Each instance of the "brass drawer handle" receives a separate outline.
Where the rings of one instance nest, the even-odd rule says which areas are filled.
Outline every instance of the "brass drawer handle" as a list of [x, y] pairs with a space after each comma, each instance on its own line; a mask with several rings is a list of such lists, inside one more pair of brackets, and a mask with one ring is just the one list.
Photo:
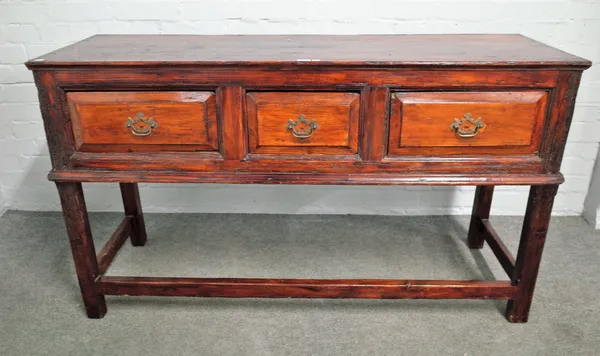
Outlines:
[[[317, 123], [314, 119], [309, 122], [304, 114], [300, 114], [295, 122], [290, 118], [287, 125], [287, 130], [291, 131], [294, 137], [302, 139], [310, 138], [313, 134], [315, 130], [319, 127]], [[304, 127], [299, 128], [295, 127], [301, 124]]]
[[[135, 120], [129, 117], [126, 123], [126, 127], [130, 128], [131, 132], [136, 136], [147, 136], [151, 133], [153, 128], [157, 128], [158, 124], [152, 116], [148, 119], [144, 118], [144, 114], [140, 112], [136, 114]], [[141, 121], [144, 125], [135, 125]]]
[[481, 117], [475, 120], [472, 117], [471, 113], [466, 113], [461, 121], [455, 117], [453, 122], [450, 126], [451, 129], [455, 131], [458, 136], [465, 138], [470, 138], [476, 136], [485, 125], [481, 118]]

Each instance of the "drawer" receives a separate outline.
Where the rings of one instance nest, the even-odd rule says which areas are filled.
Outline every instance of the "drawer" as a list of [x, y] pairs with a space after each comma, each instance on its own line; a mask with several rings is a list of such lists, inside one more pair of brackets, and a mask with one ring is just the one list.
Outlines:
[[216, 151], [218, 147], [218, 136], [216, 113], [216, 101], [214, 93], [210, 92], [69, 92], [67, 96], [77, 151], [100, 152], [163, 151]]
[[546, 109], [547, 95], [546, 91], [505, 91], [501, 92], [442, 92], [394, 93], [391, 100], [390, 128], [388, 153], [390, 156], [407, 154], [430, 155], [459, 154], [463, 155], [508, 154], [533, 154], [538, 150]]
[[324, 92], [249, 92], [247, 96], [247, 110], [250, 153], [287, 154], [313, 154], [317, 155], [358, 154], [358, 135], [359, 123], [360, 95], [356, 93]]

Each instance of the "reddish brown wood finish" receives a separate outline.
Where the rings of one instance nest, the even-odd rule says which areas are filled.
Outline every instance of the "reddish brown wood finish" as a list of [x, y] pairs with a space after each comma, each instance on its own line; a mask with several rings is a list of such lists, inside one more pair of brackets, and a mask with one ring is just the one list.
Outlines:
[[137, 183], [120, 183], [120, 187], [125, 213], [126, 218], [130, 220], [130, 230], [131, 244], [134, 246], [144, 246], [147, 240], [147, 237], [145, 225], [138, 187]]
[[221, 152], [225, 160], [239, 161], [244, 159], [248, 151], [247, 127], [245, 123], [244, 114], [244, 90], [238, 86], [226, 86], [218, 88], [218, 95], [220, 98], [220, 112], [222, 125], [221, 134], [221, 138], [222, 148]]
[[[390, 155], [433, 154], [456, 154], [465, 155], [488, 154], [532, 154], [538, 150], [546, 111], [547, 93], [543, 91], [524, 91], [484, 92], [475, 91], [471, 92], [441, 92], [395, 93], [392, 99], [392, 111], [390, 121]], [[462, 137], [450, 128], [455, 120], [464, 121], [472, 127], [468, 128], [475, 133], [473, 137]], [[474, 121], [479, 119], [484, 127], [476, 128], [465, 119], [469, 113]]]
[[[358, 154], [358, 139], [360, 95], [355, 93], [307, 92], [252, 92], [247, 94], [247, 111], [250, 148], [250, 153], [299, 154], [311, 155], [316, 154]], [[296, 137], [291, 130], [296, 130], [297, 134], [302, 132], [306, 137]], [[291, 119], [294, 126], [292, 129], [287, 129]], [[311, 122], [315, 122], [315, 128], [310, 127]]]
[[481, 223], [482, 223], [485, 229], [484, 237], [494, 254], [509, 277], [513, 276], [515, 264], [515, 260], [511, 253], [505, 245], [497, 233], [488, 219], [481, 219]]
[[45, 71], [38, 72], [34, 71], [34, 78], [38, 92], [38, 96], [51, 159], [53, 169], [66, 169], [70, 168], [70, 158], [75, 151], [75, 146], [71, 121], [66, 119], [68, 111], [65, 92], [59, 86], [55, 79], [53, 72]]
[[[479, 174], [458, 175], [440, 174], [434, 175], [412, 174], [371, 174], [367, 173], [355, 174], [305, 174], [251, 173], [241, 174], [213, 173], [192, 173], [184, 175], [170, 171], [90, 171], [79, 170], [75, 171], [51, 171], [48, 176], [50, 180], [59, 181], [100, 182], [140, 182], [163, 183], [171, 182], [176, 183], [217, 183], [240, 184], [302, 184], [306, 185], [325, 184], [352, 185], [445, 185], [449, 186], [470, 185], [485, 185], [489, 186], [502, 185], [560, 184], [565, 181], [561, 174], [531, 175], [491, 175]], [[101, 172], [102, 178], [97, 178]]]
[[[214, 151], [218, 149], [216, 113], [216, 101], [214, 93], [206, 92], [72, 92], [67, 94], [77, 151], [108, 152], [151, 151]], [[136, 135], [126, 124], [130, 119], [136, 120], [139, 112], [145, 120], [154, 119], [157, 125], [145, 136]], [[139, 126], [142, 130], [147, 129], [149, 125], [139, 121], [133, 126]]]
[[[246, 297], [367, 298], [477, 298], [510, 299], [506, 315], [511, 322], [527, 321], [554, 195], [563, 178], [559, 171], [581, 73], [591, 63], [521, 36], [509, 35], [413, 35], [409, 36], [97, 36], [25, 63], [34, 72], [53, 168], [48, 177], [57, 182], [83, 298], [89, 317], [101, 318], [106, 310], [104, 294]], [[80, 182], [119, 182], [132, 243], [139, 247], [147, 241], [137, 182], [395, 185], [477, 185], [477, 190], [468, 239], [470, 247], [481, 247], [486, 240], [512, 281], [304, 280], [165, 278], [101, 276], [123, 243], [126, 229], [121, 225], [96, 260]], [[494, 185], [532, 185], [519, 251], [515, 260], [488, 221]], [[131, 137], [122, 121], [139, 111], [155, 118], [160, 126], [147, 137]], [[449, 125], [467, 112], [487, 123], [479, 136], [459, 139]], [[291, 138], [285, 123], [301, 114], [318, 121], [319, 127], [311, 138]]]
[[465, 35], [365, 35], [339, 36], [284, 35], [238, 36], [140, 35], [97, 35], [68, 47], [39, 57], [27, 63], [32, 67], [94, 65], [128, 66], [197, 65], [269, 65], [296, 64], [306, 66], [339, 65], [353, 65], [418, 66], [425, 65], [448, 66], [503, 67], [526, 66], [534, 67], [547, 66], [589, 67], [589, 61], [563, 52], [523, 36], [498, 34], [488, 35]]
[[[381, 161], [384, 156], [384, 151], [386, 146], [385, 139], [388, 116], [389, 89], [380, 87], [368, 87], [363, 91], [364, 101], [364, 108], [363, 115], [366, 119], [362, 126], [362, 144], [360, 152], [361, 157], [366, 161], [374, 162]], [[390, 167], [394, 165], [394, 163], [389, 162]], [[383, 172], [386, 168], [378, 170]]]
[[98, 291], [94, 281], [100, 274], [90, 227], [81, 183], [75, 182], [56, 182], [62, 206], [64, 218], [70, 243], [77, 276], [86, 311], [89, 318], [102, 318], [106, 312], [106, 305], [104, 295]]
[[102, 275], [107, 271], [110, 265], [113, 261], [116, 255], [119, 250], [123, 245], [131, 233], [131, 229], [132, 217], [125, 217], [119, 225], [109, 240], [104, 246], [98, 254], [97, 258], [98, 262], [99, 270], [99, 274]]
[[576, 97], [582, 73], [577, 71], [566, 71], [560, 73], [556, 89], [553, 90], [552, 95], [553, 99], [551, 102], [552, 110], [547, 121], [546, 130], [540, 152], [540, 156], [544, 161], [542, 172], [544, 173], [559, 172], [568, 134], [572, 119]]
[[102, 293], [111, 295], [154, 296], [192, 296], [196, 297], [257, 298], [346, 298], [381, 299], [510, 299], [518, 289], [509, 282], [495, 281], [462, 281], [440, 280], [364, 280], [360, 279], [352, 280], [282, 279], [218, 278], [167, 278], [145, 277], [116, 277], [107, 276], [101, 278], [97, 283], [98, 288]]
[[548, 229], [554, 198], [557, 192], [558, 185], [546, 185], [542, 186], [532, 186], [531, 188], [518, 251], [513, 274], [511, 277], [513, 284], [519, 287], [518, 291], [514, 298], [509, 300], [506, 311], [506, 316], [509, 321], [522, 323], [527, 321], [535, 287], [545, 241]]
[[[437, 173], [444, 172], [463, 173], [470, 169], [477, 173], [484, 169], [492, 171], [519, 173], [536, 173], [540, 164], [523, 155], [514, 155], [497, 166], [489, 157], [479, 156], [481, 162], [476, 164], [472, 161], [465, 165], [463, 158], [458, 156], [440, 161], [430, 155], [415, 156], [409, 160], [398, 156], [381, 161], [386, 145], [389, 99], [389, 87], [365, 87], [365, 83], [377, 83], [380, 78], [390, 78], [388, 85], [412, 87], [417, 88], [456, 86], [476, 87], [489, 86], [494, 88], [527, 86], [552, 87], [557, 79], [557, 72], [535, 71], [515, 71], [503, 73], [482, 70], [478, 71], [455, 70], [444, 72], [406, 70], [402, 71], [362, 70], [356, 73], [361, 77], [351, 78], [353, 71], [342, 68], [336, 72], [329, 68], [325, 73], [319, 71], [319, 83], [308, 86], [302, 79], [314, 77], [314, 69], [310, 72], [303, 68], [278, 71], [276, 77], [267, 72], [253, 73], [252, 67], [235, 72], [225, 71], [221, 68], [204, 68], [200, 71], [184, 68], [160, 67], [160, 73], [152, 74], [150, 69], [130, 67], [125, 72], [106, 67], [102, 71], [104, 75], [96, 77], [97, 71], [71, 69], [54, 73], [58, 90], [117, 90], [148, 88], [161, 91], [167, 85], [173, 88], [183, 88], [196, 82], [206, 86], [206, 90], [217, 90], [218, 120], [221, 128], [220, 150], [226, 163], [218, 156], [198, 155], [191, 161], [180, 152], [172, 152], [151, 165], [144, 164], [152, 158], [145, 154], [134, 156], [126, 162], [128, 167], [135, 167], [143, 163], [144, 169], [158, 169], [162, 166], [178, 170], [240, 171], [251, 170], [258, 171], [273, 170], [272, 162], [256, 162], [260, 157], [248, 153], [247, 120], [243, 117], [244, 91], [242, 87], [223, 85], [223, 83], [237, 82], [245, 78], [250, 79], [248, 88], [265, 87], [265, 82], [262, 78], [269, 77], [271, 87], [299, 87], [312, 92], [320, 86], [343, 87], [347, 90], [362, 90], [362, 113], [364, 126], [359, 141], [360, 156], [368, 165], [348, 164], [346, 171], [408, 172], [417, 173], [422, 172]], [[293, 157], [277, 157], [277, 169], [300, 172], [329, 171], [338, 170], [346, 164], [337, 160], [324, 163], [323, 157], [308, 164], [297, 164], [298, 154]], [[119, 156], [105, 153], [103, 167], [97, 165], [83, 166], [78, 162], [67, 159], [67, 164], [77, 164], [82, 168], [122, 169], [118, 164], [109, 162], [110, 158]], [[203, 157], [215, 157], [212, 162], [204, 161], [204, 168], [190, 163]], [[336, 79], [328, 84], [325, 78], [329, 75]], [[143, 78], [136, 75], [138, 71], [145, 73]], [[171, 82], [164, 82], [164, 78], [171, 78]], [[80, 157], [71, 153], [68, 157]], [[62, 130], [61, 126], [61, 122], [56, 129]]]
[[[240, 161], [224, 160], [221, 155], [209, 152], [188, 153], [180, 152], [176, 154], [170, 153], [135, 154], [131, 153], [95, 153], [79, 152], [71, 155], [70, 164], [79, 169], [122, 170], [171, 170], [186, 171], [193, 175], [198, 172], [241, 173], [261, 173], [273, 171], [285, 173], [404, 173], [417, 174], [454, 174], [459, 175], [472, 174], [476, 175], [483, 171], [496, 174], [539, 174], [541, 163], [540, 158], [532, 155], [502, 156], [421, 156], [387, 157], [378, 162], [374, 161], [365, 162], [368, 151], [364, 150], [360, 157], [353, 155], [320, 155], [317, 160], [314, 155], [249, 154]], [[383, 142], [369, 147], [383, 148]], [[366, 139], [373, 136], [362, 135], [366, 146]]]
[[164, 75], [157, 76], [154, 68], [145, 66], [103, 67], [102, 72], [90, 72], [89, 69], [74, 67], [66, 71], [58, 71], [55, 78], [58, 85], [65, 88], [91, 90], [99, 88], [120, 88], [124, 90], [136, 90], [141, 88], [158, 89], [167, 87], [178, 88], [205, 88], [210, 89], [234, 83], [250, 90], [278, 90], [290, 88], [297, 90], [329, 90], [337, 88], [352, 90], [362, 89], [365, 85], [395, 88], [426, 88], [432, 90], [443, 88], [489, 88], [493, 89], [536, 88], [554, 88], [557, 84], [559, 72], [556, 67], [534, 70], [516, 67], [511, 70], [501, 70], [489, 68], [474, 69], [460, 66], [454, 67], [404, 68], [372, 66], [366, 63], [364, 68], [328, 66], [316, 68], [297, 65], [264, 68], [252, 66], [212, 66], [199, 68], [183, 66], [161, 67], [160, 71]]
[[485, 227], [482, 222], [482, 219], [487, 219], [489, 218], [492, 201], [493, 198], [494, 186], [478, 186], [476, 189], [468, 235], [468, 246], [473, 249], [479, 249], [483, 247], [485, 234]]

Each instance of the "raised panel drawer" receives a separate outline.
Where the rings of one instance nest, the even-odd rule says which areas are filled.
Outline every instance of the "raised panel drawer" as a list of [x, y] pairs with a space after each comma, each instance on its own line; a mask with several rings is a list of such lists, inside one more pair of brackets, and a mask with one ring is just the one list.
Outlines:
[[252, 92], [247, 94], [247, 111], [249, 134], [250, 153], [323, 155], [346, 154], [358, 154], [358, 139], [360, 95], [356, 93], [318, 92]]
[[395, 93], [392, 97], [388, 155], [393, 156], [411, 154], [434, 155], [459, 154], [464, 155], [507, 154], [534, 154], [538, 149], [546, 111], [547, 93], [543, 91], [508, 91], [504, 92], [443, 92]]
[[216, 151], [218, 147], [218, 136], [215, 95], [211, 92], [69, 92], [67, 96], [77, 151], [100, 152], [170, 151]]

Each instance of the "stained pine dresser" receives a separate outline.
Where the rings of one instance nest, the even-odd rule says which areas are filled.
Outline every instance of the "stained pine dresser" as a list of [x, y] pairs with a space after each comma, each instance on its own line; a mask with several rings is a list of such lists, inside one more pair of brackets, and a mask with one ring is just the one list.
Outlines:
[[[90, 318], [102, 318], [106, 312], [105, 295], [289, 298], [365, 298], [388, 299], [413, 298], [449, 299], [470, 298], [507, 300], [506, 318], [512, 322], [527, 322], [555, 194], [564, 177], [559, 172], [582, 71], [590, 66], [590, 62], [519, 35], [270, 36], [231, 36], [98, 35], [27, 62], [35, 77], [53, 168], [48, 177], [57, 185], [85, 309]], [[477, 185], [467, 243], [476, 250], [487, 242], [507, 274], [507, 280], [423, 280], [190, 278], [113, 276], [105, 273], [119, 249], [128, 238], [134, 246], [143, 246], [147, 240], [138, 187], [138, 182], [384, 185]], [[93, 242], [81, 183], [91, 182], [119, 183], [126, 216], [104, 247], [97, 253]], [[494, 189], [498, 185], [531, 186], [521, 237], [515, 258], [488, 221]]]

